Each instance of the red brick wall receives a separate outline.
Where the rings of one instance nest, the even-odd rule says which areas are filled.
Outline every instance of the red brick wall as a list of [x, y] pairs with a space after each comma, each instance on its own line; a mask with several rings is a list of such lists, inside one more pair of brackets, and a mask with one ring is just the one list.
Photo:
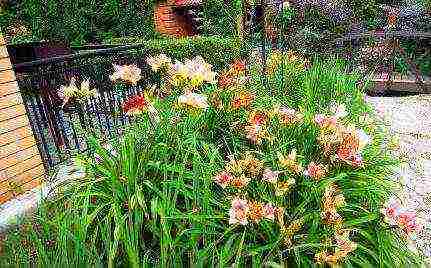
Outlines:
[[184, 19], [180, 16], [178, 16], [174, 13], [172, 5], [167, 3], [160, 3], [155, 6], [154, 15], [154, 19], [156, 31], [162, 34], [171, 36], [182, 37], [189, 36], [193, 35], [192, 31], [191, 26], [186, 23]]

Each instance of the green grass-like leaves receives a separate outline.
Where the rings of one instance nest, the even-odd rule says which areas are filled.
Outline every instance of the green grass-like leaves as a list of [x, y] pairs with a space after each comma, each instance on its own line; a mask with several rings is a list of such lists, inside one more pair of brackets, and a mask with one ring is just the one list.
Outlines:
[[[1, 264], [36, 263], [47, 265], [79, 265], [85, 264], [132, 267], [234, 266], [239, 267], [315, 267], [314, 254], [330, 247], [325, 241], [333, 236], [335, 230], [321, 221], [321, 203], [325, 187], [336, 182], [345, 198], [347, 204], [339, 210], [344, 220], [343, 227], [352, 230], [352, 240], [358, 244], [358, 248], [339, 263], [345, 267], [413, 267], [422, 265], [422, 259], [408, 249], [406, 241], [384, 223], [380, 214], [380, 208], [392, 190], [391, 169], [396, 163], [382, 146], [384, 135], [379, 125], [361, 126], [359, 116], [372, 110], [363, 102], [363, 92], [357, 88], [355, 75], [345, 73], [341, 61], [322, 62], [317, 60], [309, 70], [302, 70], [286, 65], [265, 80], [261, 79], [259, 72], [252, 73], [250, 84], [256, 94], [253, 109], [270, 109], [276, 102], [296, 109], [304, 113], [304, 124], [283, 127], [271, 122], [269, 132], [274, 138], [272, 143], [265, 142], [259, 146], [248, 143], [240, 127], [233, 127], [236, 121], [245, 122], [247, 113], [221, 110], [211, 107], [206, 111], [190, 114], [175, 108], [176, 96], [157, 101], [154, 105], [158, 109], [160, 121], [154, 125], [144, 114], [119, 137], [111, 143], [116, 153], [105, 149], [96, 138], [89, 138], [90, 149], [102, 159], [97, 163], [91, 156], [83, 156], [88, 175], [84, 181], [76, 182], [58, 199], [44, 203], [33, 218], [23, 220], [23, 224], [8, 233], [0, 260]], [[328, 106], [333, 102], [344, 103], [349, 113], [346, 121], [356, 124], [372, 135], [373, 141], [364, 151], [365, 167], [357, 169], [344, 165], [332, 166], [326, 177], [318, 182], [301, 175], [295, 178], [297, 182], [291, 191], [283, 197], [276, 197], [270, 185], [253, 180], [243, 194], [255, 200], [284, 205], [286, 224], [301, 219], [304, 223], [293, 236], [291, 245], [286, 244], [277, 223], [265, 220], [244, 226], [228, 224], [231, 197], [235, 195], [235, 191], [221, 188], [213, 182], [213, 177], [224, 168], [229, 154], [238, 157], [249, 150], [268, 167], [277, 168], [277, 151], [286, 154], [296, 147], [301, 162], [307, 165], [310, 161], [323, 160], [322, 149], [317, 141], [318, 129], [312, 121], [315, 113], [328, 113]], [[215, 87], [209, 86], [203, 92], [213, 92]], [[280, 175], [281, 180], [289, 179], [287, 175]]]

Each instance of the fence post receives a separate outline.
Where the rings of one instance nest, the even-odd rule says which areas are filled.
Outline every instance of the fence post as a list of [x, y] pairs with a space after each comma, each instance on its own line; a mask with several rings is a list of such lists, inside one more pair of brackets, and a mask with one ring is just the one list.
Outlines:
[[45, 174], [45, 170], [32, 130], [22, 99], [16, 79], [15, 73], [12, 67], [5, 41], [5, 40], [0, 32], [0, 204], [4, 203], [18, 195], [39, 186]]

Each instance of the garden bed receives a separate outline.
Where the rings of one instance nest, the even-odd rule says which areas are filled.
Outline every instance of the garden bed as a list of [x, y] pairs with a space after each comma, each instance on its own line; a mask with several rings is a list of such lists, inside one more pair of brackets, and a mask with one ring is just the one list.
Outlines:
[[[122, 134], [107, 143], [95, 137], [88, 137], [90, 152], [79, 157], [78, 164], [86, 169], [86, 178], [74, 183], [55, 200], [45, 202], [33, 217], [26, 219], [4, 239], [0, 264], [27, 263], [49, 265], [96, 265], [141, 267], [147, 265], [174, 266], [228, 266], [273, 265], [303, 267], [331, 265], [383, 267], [418, 266], [423, 265], [423, 257], [409, 250], [409, 239], [420, 231], [421, 221], [395, 201], [385, 204], [396, 190], [392, 171], [398, 164], [384, 145], [389, 142], [371, 107], [366, 104], [364, 90], [357, 87], [358, 77], [345, 73], [343, 64], [338, 61], [316, 61], [312, 65], [298, 53], [274, 51], [269, 57], [265, 69], [257, 62], [245, 63], [239, 60], [218, 73], [200, 57], [180, 62], [163, 55], [147, 59], [147, 64], [159, 75], [160, 83], [141, 94], [129, 97], [122, 105], [123, 112], [135, 119]], [[146, 86], [136, 65], [115, 66], [109, 80], [128, 86]], [[62, 86], [63, 101], [88, 101], [92, 91], [84, 85], [76, 87]]]

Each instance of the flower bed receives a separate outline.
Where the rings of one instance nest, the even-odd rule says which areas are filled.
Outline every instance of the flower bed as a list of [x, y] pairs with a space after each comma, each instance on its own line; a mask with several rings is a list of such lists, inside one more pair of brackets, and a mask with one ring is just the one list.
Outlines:
[[[96, 138], [89, 138], [93, 153], [79, 158], [79, 163], [87, 168], [88, 177], [83, 181], [77, 182], [57, 200], [45, 203], [37, 214], [8, 235], [3, 247], [2, 263], [87, 264], [120, 265], [138, 267], [143, 265], [182, 266], [193, 264], [200, 266], [246, 266], [257, 265], [310, 267], [314, 265], [373, 266], [393, 267], [422, 265], [421, 257], [408, 249], [408, 238], [420, 230], [418, 219], [394, 201], [385, 206], [385, 202], [392, 194], [391, 168], [397, 164], [389, 155], [385, 148], [386, 139], [383, 130], [364, 101], [364, 95], [357, 86], [355, 76], [342, 73], [343, 67], [338, 61], [310, 63], [295, 53], [274, 52], [269, 58], [264, 76], [259, 62], [247, 66], [240, 59], [218, 74], [201, 56], [180, 62], [161, 55], [146, 60], [161, 78], [160, 86], [149, 88], [145, 94], [132, 97], [123, 104], [124, 112], [137, 118], [122, 136], [108, 144], [100, 144]], [[111, 78], [115, 83], [140, 84], [140, 75], [135, 66], [116, 66]]]

